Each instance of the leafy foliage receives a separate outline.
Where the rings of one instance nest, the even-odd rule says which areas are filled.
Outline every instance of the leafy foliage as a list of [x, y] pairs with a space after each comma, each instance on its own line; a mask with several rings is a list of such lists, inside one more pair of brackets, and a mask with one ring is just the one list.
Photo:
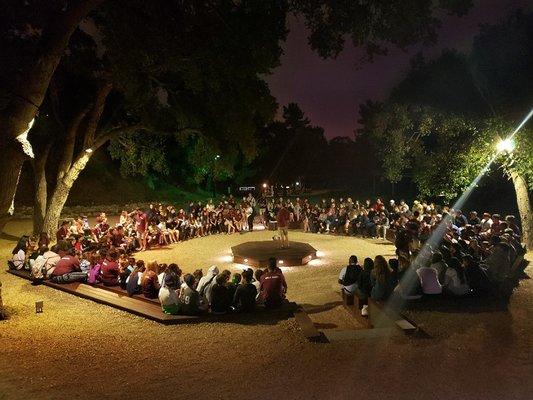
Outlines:
[[[528, 111], [523, 104], [530, 106], [524, 89], [516, 89], [516, 96], [511, 92], [516, 88], [527, 81], [530, 75], [525, 65], [531, 58], [531, 47], [526, 47], [529, 40], [525, 40], [524, 32], [530, 27], [533, 14], [526, 15], [518, 14], [498, 26], [484, 28], [476, 39], [472, 54], [466, 57], [454, 52], [445, 51], [438, 59], [428, 62], [417, 56], [407, 77], [394, 89], [390, 99], [383, 104], [367, 103], [361, 109], [363, 127], [361, 133], [371, 136], [386, 178], [392, 182], [397, 182], [407, 174], [411, 175], [421, 194], [427, 196], [442, 196], [448, 200], [455, 198], [464, 190], [495, 155], [497, 142], [510, 136], [514, 128]], [[512, 154], [500, 154], [496, 156], [493, 166], [502, 168], [506, 174], [514, 170], [524, 177], [529, 186], [533, 190], [533, 147], [532, 131], [526, 126], [515, 136], [516, 148]], [[507, 30], [511, 23], [518, 24], [511, 31]], [[505, 76], [510, 85], [501, 83]]]
[[305, 16], [306, 26], [310, 31], [309, 42], [311, 46], [321, 57], [336, 57], [342, 50], [345, 44], [346, 37], [349, 37], [354, 45], [364, 47], [366, 51], [366, 58], [372, 60], [376, 55], [387, 54], [387, 45], [391, 44], [403, 48], [415, 42], [434, 43], [437, 37], [436, 30], [439, 25], [439, 20], [434, 16], [439, 8], [457, 15], [464, 15], [472, 5], [472, 1], [448, 0], [443, 0], [436, 2], [429, 0], [403, 0], [373, 1], [363, 0], [357, 1], [317, 0], [290, 0], [291, 9]]

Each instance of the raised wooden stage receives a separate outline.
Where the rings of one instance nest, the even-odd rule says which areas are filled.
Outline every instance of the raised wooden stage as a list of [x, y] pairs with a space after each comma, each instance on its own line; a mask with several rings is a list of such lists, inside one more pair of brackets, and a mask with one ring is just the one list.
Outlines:
[[316, 257], [317, 250], [307, 243], [289, 241], [289, 248], [281, 249], [279, 241], [269, 240], [271, 241], [252, 241], [243, 243], [232, 247], [233, 258], [233, 262], [251, 266], [255, 268], [267, 268], [269, 257], [275, 257], [278, 261], [278, 266], [300, 266], [305, 265], [310, 261]]

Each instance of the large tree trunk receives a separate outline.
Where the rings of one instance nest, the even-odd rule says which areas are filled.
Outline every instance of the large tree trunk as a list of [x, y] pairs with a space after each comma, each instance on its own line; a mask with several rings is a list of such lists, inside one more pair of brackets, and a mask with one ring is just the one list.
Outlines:
[[527, 183], [521, 175], [513, 171], [510, 173], [516, 193], [517, 202], [521, 221], [523, 238], [522, 239], [528, 250], [533, 250], [533, 218], [530, 197], [529, 199], [528, 187]]
[[48, 202], [43, 224], [42, 231], [48, 233], [49, 237], [53, 239], [58, 228], [61, 213], [74, 183], [83, 169], [84, 169], [92, 154], [93, 153], [84, 153], [74, 162], [71, 168], [64, 172], [62, 179], [58, 182]]
[[0, 180], [2, 187], [0, 191], [0, 233], [12, 214], [15, 194], [22, 166], [25, 159], [25, 154], [19, 150], [20, 145], [16, 144], [0, 134]]
[[27, 130], [30, 123], [35, 117], [38, 110], [42, 103], [50, 81], [59, 62], [67, 46], [71, 35], [85, 16], [104, 0], [77, 0], [70, 3], [63, 15], [59, 16], [49, 29], [43, 31], [43, 39], [39, 44], [40, 54], [32, 65], [22, 65], [16, 76], [4, 77], [6, 82], [14, 82], [8, 92], [9, 96], [7, 103], [0, 111], [0, 149], [1, 153], [0, 170], [0, 178], [2, 182], [2, 194], [0, 194], [0, 230], [11, 216], [9, 212], [16, 189], [23, 162], [29, 154], [28, 149], [23, 148], [17, 138]]
[[51, 147], [51, 142], [44, 147], [41, 153], [36, 156], [32, 163], [32, 165], [34, 176], [34, 189], [35, 193], [34, 197], [33, 220], [33, 230], [34, 234], [40, 234], [42, 231], [47, 205], [47, 201], [48, 193], [46, 175], [46, 164]]

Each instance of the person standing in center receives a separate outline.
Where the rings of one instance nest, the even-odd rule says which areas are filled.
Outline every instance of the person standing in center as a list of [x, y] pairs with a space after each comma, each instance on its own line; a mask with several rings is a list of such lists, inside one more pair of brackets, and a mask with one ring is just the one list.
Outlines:
[[290, 213], [285, 206], [285, 203], [281, 203], [281, 207], [278, 212], [276, 217], [278, 230], [280, 236], [281, 248], [289, 248], [288, 229], [288, 225], [290, 217]]

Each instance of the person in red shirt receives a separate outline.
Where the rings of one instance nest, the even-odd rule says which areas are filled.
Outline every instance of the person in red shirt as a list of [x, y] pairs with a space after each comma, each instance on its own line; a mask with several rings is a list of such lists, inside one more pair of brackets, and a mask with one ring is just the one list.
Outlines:
[[140, 244], [140, 251], [145, 251], [147, 246], [147, 237], [148, 225], [147, 216], [142, 210], [138, 209], [135, 216], [135, 226], [137, 234]]
[[273, 257], [269, 259], [269, 265], [266, 271], [262, 275], [260, 279], [260, 293], [266, 308], [275, 308], [279, 307], [283, 304], [287, 290], [287, 284], [281, 269], [277, 267], [277, 260]]
[[57, 242], [59, 242], [66, 239], [69, 235], [69, 225], [70, 225], [68, 221], [64, 221], [61, 223], [61, 227], [59, 229], [56, 233], [56, 238]]
[[281, 248], [289, 248], [288, 229], [288, 225], [290, 217], [290, 214], [283, 202], [280, 209], [277, 214], [277, 219], [276, 217], [278, 230], [280, 236]]
[[118, 255], [115, 250], [110, 250], [106, 257], [103, 261], [101, 265], [101, 279], [102, 283], [106, 286], [114, 286], [118, 285], [119, 281], [119, 266], [116, 261]]
[[71, 248], [66, 255], [63, 256], [58, 262], [51, 276], [61, 276], [69, 273], [76, 272], [81, 272], [81, 270], [78, 259], [75, 255], [75, 249]]

